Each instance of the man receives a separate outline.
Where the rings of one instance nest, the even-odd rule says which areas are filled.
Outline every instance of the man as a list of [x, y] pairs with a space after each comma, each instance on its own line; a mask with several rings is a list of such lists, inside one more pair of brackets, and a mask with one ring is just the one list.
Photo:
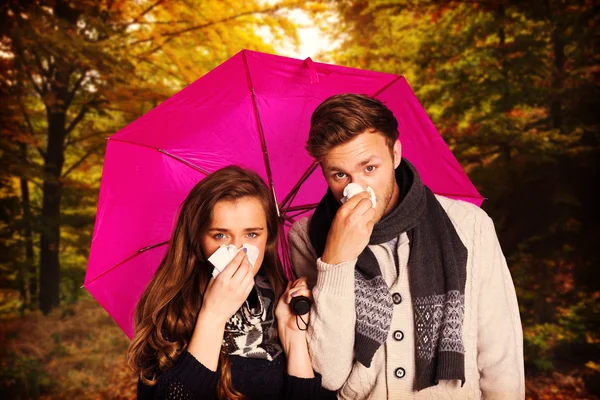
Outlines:
[[[307, 151], [319, 161], [329, 188], [312, 217], [299, 220], [289, 233], [292, 262], [298, 276], [306, 276], [314, 297], [308, 339], [314, 369], [321, 374], [325, 388], [338, 391], [338, 398], [346, 399], [524, 399], [524, 373], [521, 326], [515, 290], [491, 220], [485, 212], [472, 204], [435, 195], [422, 183], [417, 172], [408, 160], [402, 159], [397, 121], [390, 110], [377, 100], [362, 95], [344, 94], [326, 99], [312, 115]], [[350, 183], [372, 188], [376, 198], [374, 203], [366, 190], [346, 200], [343, 190]]]

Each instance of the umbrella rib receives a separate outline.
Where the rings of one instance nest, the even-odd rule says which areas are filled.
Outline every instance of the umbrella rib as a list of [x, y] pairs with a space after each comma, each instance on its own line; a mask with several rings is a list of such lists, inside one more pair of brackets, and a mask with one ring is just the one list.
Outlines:
[[385, 85], [380, 89], [374, 93], [371, 97], [375, 98], [376, 97], [395, 83], [400, 79], [403, 77], [399, 75], [395, 75], [397, 76], [391, 81]]
[[289, 207], [286, 209], [286, 212], [301, 211], [308, 211], [317, 207], [318, 205], [318, 203], [314, 203], [312, 204], [301, 205], [297, 206]]
[[435, 192], [435, 194], [446, 197], [465, 198], [469, 198], [481, 200], [487, 200], [488, 198], [481, 196], [477, 196], [465, 194], [459, 194], [445, 193]]
[[247, 60], [245, 50], [242, 50], [242, 54], [244, 63], [244, 66], [249, 83], [252, 96], [252, 101], [255, 112], [255, 115], [258, 128], [259, 137], [261, 144], [264, 162], [269, 184], [271, 189], [275, 205], [276, 205], [278, 216], [281, 216], [276, 196], [272, 173], [268, 153], [267, 146], [259, 110], [256, 94]]
[[119, 262], [113, 266], [106, 270], [101, 273], [88, 282], [84, 283], [84, 286], [92, 283], [121, 265], [143, 253], [149, 250], [165, 245], [169, 243], [168, 240], [160, 243], [148, 246], [138, 250], [136, 253]]
[[304, 173], [299, 180], [284, 199], [281, 204], [281, 207], [284, 208], [286, 204], [291, 203], [297, 194], [301, 186], [310, 176], [314, 172], [318, 164], [315, 160]]
[[284, 218], [286, 218], [293, 222], [298, 217], [312, 210], [313, 209], [307, 209], [305, 210], [299, 211], [295, 213], [290, 213], [288, 212]]
[[109, 140], [128, 144], [143, 147], [157, 151], [193, 169], [206, 175], [210, 174], [210, 172], [184, 159], [172, 154], [165, 150], [160, 148], [157, 148], [143, 144], [138, 143], [119, 139], [114, 139], [110, 138]]

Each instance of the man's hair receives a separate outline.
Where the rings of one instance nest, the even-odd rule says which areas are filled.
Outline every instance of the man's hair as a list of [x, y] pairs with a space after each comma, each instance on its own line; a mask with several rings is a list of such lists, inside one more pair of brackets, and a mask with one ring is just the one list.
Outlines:
[[306, 149], [310, 155], [320, 161], [332, 148], [350, 141], [360, 134], [367, 132], [377, 132], [384, 135], [391, 152], [398, 137], [398, 122], [391, 110], [378, 100], [365, 95], [355, 94], [340, 94], [330, 97], [320, 104], [312, 114], [310, 131]]

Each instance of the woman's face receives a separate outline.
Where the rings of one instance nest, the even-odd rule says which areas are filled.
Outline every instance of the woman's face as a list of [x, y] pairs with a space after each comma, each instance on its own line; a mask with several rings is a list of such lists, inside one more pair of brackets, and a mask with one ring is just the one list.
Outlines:
[[201, 239], [201, 245], [203, 253], [207, 259], [222, 245], [235, 245], [238, 249], [244, 244], [249, 244], [253, 245], [259, 249], [259, 254], [254, 267], [253, 274], [256, 275], [262, 263], [264, 256], [268, 233], [266, 215], [263, 206], [257, 198], [251, 197], [244, 197], [233, 201], [227, 200], [219, 201], [215, 206], [212, 212], [211, 220], [208, 228]]

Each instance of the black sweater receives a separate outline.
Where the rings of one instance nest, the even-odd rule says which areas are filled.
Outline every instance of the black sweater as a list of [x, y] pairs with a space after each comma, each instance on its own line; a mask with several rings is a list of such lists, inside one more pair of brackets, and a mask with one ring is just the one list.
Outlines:
[[[250, 400], [257, 399], [265, 400], [272, 399], [299, 400], [322, 399], [336, 399], [335, 393], [322, 388], [320, 375], [316, 374], [315, 378], [309, 379], [294, 377], [287, 374], [285, 354], [282, 353], [272, 361], [235, 356], [229, 356], [231, 368], [232, 386]], [[209, 370], [187, 351], [181, 354], [175, 365], [160, 376], [156, 385], [151, 387], [146, 385], [139, 381], [137, 391], [138, 399], [149, 399], [156, 400], [160, 399], [177, 400], [206, 399], [217, 399], [216, 389], [220, 374]]]

